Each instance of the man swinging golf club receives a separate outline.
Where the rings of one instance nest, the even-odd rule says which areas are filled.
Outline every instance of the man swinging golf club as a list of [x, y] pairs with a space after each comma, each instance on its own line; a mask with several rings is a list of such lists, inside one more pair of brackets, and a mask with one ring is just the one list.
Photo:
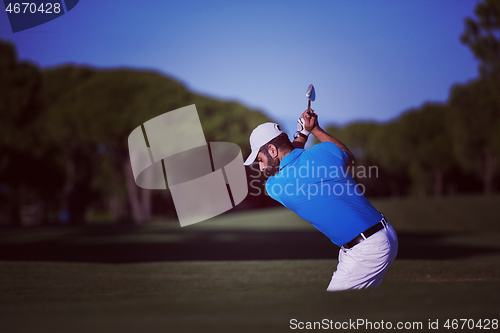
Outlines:
[[[377, 211], [365, 197], [347, 170], [346, 165], [351, 165], [354, 161], [354, 156], [344, 144], [328, 134], [319, 126], [317, 116], [309, 106], [296, 123], [298, 130], [294, 135], [294, 141], [290, 142], [287, 135], [280, 130], [277, 123], [264, 123], [255, 128], [250, 137], [251, 153], [244, 165], [250, 165], [255, 162], [259, 162], [259, 169], [267, 175], [266, 190], [270, 196], [311, 224], [328, 237], [332, 242], [340, 247], [337, 270], [334, 272], [326, 291], [378, 287], [389, 266], [396, 257], [398, 246], [398, 239], [394, 230], [381, 213]], [[314, 135], [320, 143], [307, 150], [303, 149], [310, 133]]]

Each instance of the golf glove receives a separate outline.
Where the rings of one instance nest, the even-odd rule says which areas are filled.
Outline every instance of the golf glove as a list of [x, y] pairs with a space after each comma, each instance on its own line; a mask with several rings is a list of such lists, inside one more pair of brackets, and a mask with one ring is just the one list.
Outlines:
[[310, 132], [305, 129], [305, 122], [303, 118], [301, 116], [297, 121], [297, 131], [306, 136], [309, 136]]

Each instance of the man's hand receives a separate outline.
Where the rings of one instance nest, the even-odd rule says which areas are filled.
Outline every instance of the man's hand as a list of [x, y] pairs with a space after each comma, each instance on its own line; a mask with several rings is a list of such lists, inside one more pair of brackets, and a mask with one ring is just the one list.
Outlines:
[[314, 113], [314, 110], [310, 109], [312, 110], [307, 110], [300, 116], [303, 120], [303, 125], [305, 130], [309, 132], [313, 131], [316, 127], [319, 127], [317, 114]]
[[306, 110], [297, 121], [297, 130], [296, 134], [299, 133], [302, 135], [294, 136], [294, 140], [292, 143], [295, 148], [303, 149], [308, 137], [312, 130], [319, 128], [317, 120], [317, 116], [313, 110]]
[[305, 127], [305, 122], [304, 117], [303, 119], [302, 116], [298, 118], [297, 123], [297, 132], [298, 132], [308, 137], [310, 133], [310, 131], [306, 130]]

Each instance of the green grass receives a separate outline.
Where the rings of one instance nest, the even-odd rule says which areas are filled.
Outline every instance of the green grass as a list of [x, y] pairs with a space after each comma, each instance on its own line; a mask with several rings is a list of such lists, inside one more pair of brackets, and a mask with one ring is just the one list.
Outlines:
[[[413, 232], [434, 232], [438, 231], [494, 233], [500, 232], [500, 195], [487, 197], [479, 196], [468, 196], [446, 197], [438, 199], [433, 198], [375, 199], [371, 201], [376, 208], [385, 214], [388, 219], [398, 232], [404, 231]], [[166, 221], [159, 219], [134, 231], [134, 234], [118, 235], [106, 239], [106, 242], [166, 242], [182, 240], [191, 231], [216, 230], [263, 231], [297, 230], [314, 231], [314, 227], [300, 218], [291, 211], [281, 207], [270, 209], [224, 214], [212, 219], [182, 228], [177, 221]], [[4, 229], [0, 234], [0, 243], [18, 243], [57, 240], [65, 238], [74, 238], [87, 242], [95, 241], [101, 242], [103, 238], [93, 239], [89, 236], [82, 239], [79, 235], [82, 229], [76, 228], [47, 227], [49, 228]], [[166, 233], [165, 231], [182, 231], [183, 235]]]
[[463, 196], [436, 198], [427, 198], [421, 199], [417, 198], [399, 199], [386, 199], [372, 200], [372, 202], [377, 209], [385, 214], [391, 222], [398, 230], [419, 231], [500, 231], [500, 195], [490, 196], [491, 197], [477, 196]]
[[313, 321], [325, 318], [340, 321], [362, 318], [374, 321], [423, 321], [452, 318], [499, 318], [500, 312], [498, 297], [500, 273], [499, 258], [492, 260], [477, 260], [459, 263], [447, 261], [396, 261], [386, 277], [382, 286], [374, 290], [350, 291], [327, 293], [323, 291], [336, 262], [332, 260], [254, 261], [157, 263], [117, 265], [90, 264], [5, 262], [0, 265], [0, 327], [2, 332], [132, 332], [144, 326], [147, 332], [194, 332], [205, 331], [280, 332], [288, 330], [290, 319], [295, 318], [302, 321]]
[[[364, 319], [372, 321], [421, 321], [425, 328], [429, 320], [439, 319], [441, 330], [446, 318], [500, 319], [500, 254], [472, 252], [469, 256], [454, 260], [395, 260], [379, 289], [330, 293], [324, 292], [337, 263], [335, 259], [324, 260], [228, 261], [167, 262], [132, 264], [103, 264], [36, 262], [0, 262], [0, 332], [251, 332], [289, 332], [289, 320], [294, 318], [300, 321], [318, 321], [325, 318], [337, 321]], [[440, 241], [449, 244], [499, 247], [500, 223], [500, 197], [458, 197], [438, 199], [373, 200], [374, 205], [386, 214], [398, 232], [459, 231]], [[61, 228], [7, 229], [0, 231], [0, 243], [28, 243], [36, 241], [61, 240], [67, 242], [170, 242], [173, 236], [159, 231], [180, 230], [189, 236], [189, 230], [310, 230], [311, 226], [297, 218], [293, 213], [281, 208], [237, 214], [229, 214], [182, 229], [176, 224], [157, 223], [138, 228], [135, 233], [99, 239], [81, 235], [81, 228]]]
[[[490, 196], [491, 197], [475, 196], [461, 196], [437, 198], [412, 198], [390, 199], [376, 199], [370, 200], [375, 207], [384, 214], [397, 230], [412, 231], [480, 231], [489, 230], [500, 231], [500, 195]], [[291, 230], [315, 230], [310, 224], [304, 221], [291, 211], [281, 207], [241, 214], [226, 214], [188, 227], [195, 229], [216, 228], [274, 230], [286, 229]]]

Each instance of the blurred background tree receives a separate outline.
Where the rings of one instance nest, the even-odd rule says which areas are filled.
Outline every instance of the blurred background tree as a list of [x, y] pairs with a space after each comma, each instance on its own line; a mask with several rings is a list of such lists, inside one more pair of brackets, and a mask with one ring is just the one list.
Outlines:
[[399, 120], [401, 133], [401, 156], [404, 156], [411, 182], [411, 192], [423, 197], [432, 191], [437, 198], [443, 195], [443, 186], [444, 174], [449, 171], [455, 161], [451, 145], [450, 135], [447, 131], [446, 120], [447, 107], [443, 104], [428, 103], [424, 105], [420, 108], [409, 111], [402, 115]]
[[448, 119], [452, 137], [454, 149], [458, 160], [465, 169], [473, 171], [482, 180], [484, 194], [489, 195], [493, 190], [494, 175], [498, 172], [498, 162], [500, 158], [500, 99], [499, 88], [493, 79], [482, 78], [464, 85], [457, 85], [452, 89], [450, 97], [450, 113]]
[[207, 141], [231, 141], [246, 147], [252, 126], [268, 119], [259, 112], [253, 112], [234, 102], [221, 102], [191, 93], [179, 82], [158, 73], [150, 71], [136, 71], [127, 69], [107, 70], [97, 70], [86, 68], [62, 67], [43, 73], [48, 87], [48, 92], [42, 95], [51, 96], [50, 84], [59, 83], [59, 91], [64, 86], [72, 88], [56, 97], [49, 97], [51, 102], [48, 108], [47, 125], [61, 130], [52, 131], [55, 144], [59, 143], [66, 159], [66, 183], [64, 196], [68, 201], [68, 209], [70, 216], [82, 217], [93, 197], [99, 194], [105, 198], [112, 215], [118, 218], [127, 218], [127, 207], [130, 211], [132, 220], [138, 223], [150, 221], [152, 212], [152, 196], [154, 191], [138, 188], [134, 181], [128, 153], [127, 139], [131, 131], [148, 120], [169, 111], [191, 104], [196, 104]]
[[225, 102], [194, 94], [178, 81], [156, 72], [127, 69], [106, 70], [77, 66], [63, 66], [41, 71], [33, 65], [19, 62], [13, 46], [7, 43], [0, 43], [0, 81], [2, 85], [0, 104], [1, 135], [0, 140], [0, 190], [4, 197], [2, 211], [9, 211], [8, 220], [19, 221], [22, 206], [34, 201], [47, 210], [52, 209], [52, 219], [59, 219], [66, 223], [78, 224], [85, 223], [90, 207], [99, 207], [107, 211], [112, 219], [141, 223], [151, 220], [153, 209], [175, 217], [174, 207], [168, 191], [154, 191], [138, 188], [133, 178], [128, 152], [127, 138], [131, 131], [146, 121], [164, 113], [191, 104], [196, 104], [207, 141], [227, 141], [239, 144], [245, 157], [249, 152], [248, 137], [255, 126], [270, 119], [258, 111], [253, 111], [233, 101]]
[[[455, 148], [461, 159], [462, 164], [467, 168], [472, 169], [482, 178], [485, 195], [491, 193], [495, 175], [498, 171], [498, 166], [500, 158], [500, 93], [500, 2], [493, 0], [485, 0], [477, 4], [475, 11], [476, 18], [467, 18], [465, 22], [465, 30], [461, 37], [461, 41], [469, 47], [479, 62], [480, 78], [465, 85], [457, 85], [452, 90], [450, 98], [454, 113], [451, 119], [454, 134]], [[464, 152], [471, 154], [469, 159], [463, 157]]]
[[369, 183], [377, 189], [366, 192], [372, 195], [388, 195], [397, 196], [411, 193], [422, 196], [432, 192], [437, 196], [441, 196], [447, 187], [450, 193], [478, 190], [476, 183], [482, 183], [482, 192], [487, 195], [496, 190], [496, 180], [499, 172], [500, 144], [500, 1], [486, 0], [478, 3], [475, 10], [476, 18], [466, 18], [465, 29], [460, 37], [461, 41], [469, 47], [479, 62], [480, 77], [467, 83], [455, 85], [451, 89], [448, 101], [442, 104], [428, 103], [404, 113], [396, 119], [383, 123], [357, 122], [341, 127], [329, 126], [327, 131], [345, 142], [357, 157], [358, 165], [370, 164], [379, 166], [379, 177], [384, 181], [356, 179], [358, 182]]
[[54, 192], [62, 180], [57, 174], [57, 168], [53, 165], [56, 157], [51, 151], [40, 125], [42, 121], [42, 110], [40, 88], [42, 84], [41, 74], [37, 67], [27, 62], [20, 62], [17, 58], [16, 50], [12, 44], [0, 41], [0, 105], [0, 188], [1, 206], [7, 219], [17, 224], [24, 222], [29, 223], [30, 215], [36, 215], [44, 220], [48, 219], [48, 211], [41, 208], [54, 204]]
[[479, 69], [482, 76], [489, 77], [493, 76], [498, 80], [500, 76], [500, 2], [496, 0], [486, 0], [478, 3], [475, 9], [476, 19], [468, 18], [465, 21], [465, 30], [461, 37], [461, 41], [469, 47], [480, 64]]

